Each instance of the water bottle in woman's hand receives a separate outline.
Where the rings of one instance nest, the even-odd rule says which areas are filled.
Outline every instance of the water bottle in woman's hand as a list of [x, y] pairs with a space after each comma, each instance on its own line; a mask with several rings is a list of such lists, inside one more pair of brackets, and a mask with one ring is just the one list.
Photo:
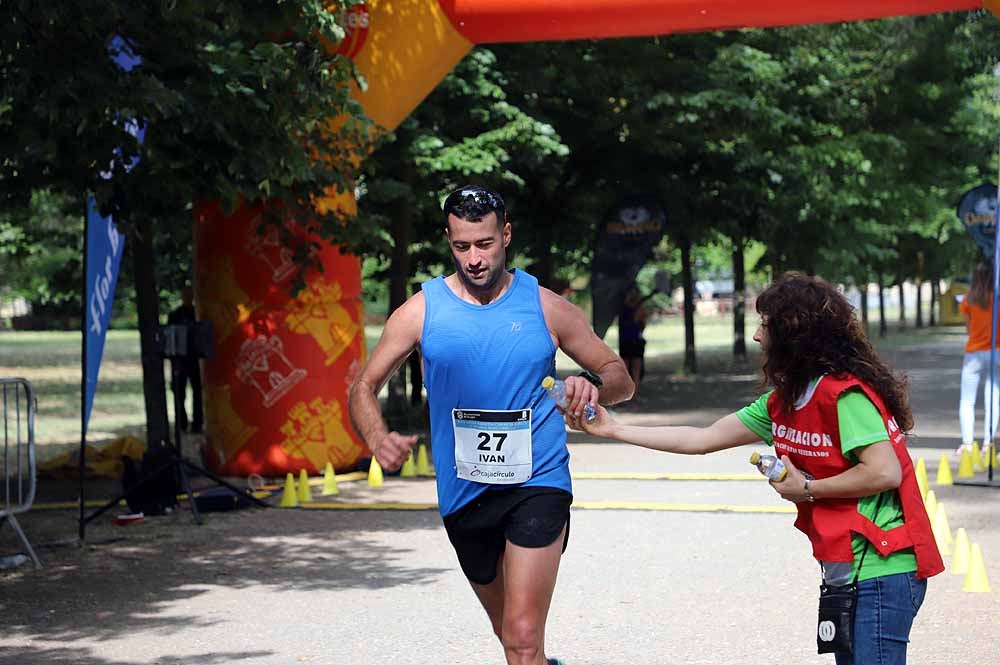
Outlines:
[[777, 482], [782, 481], [787, 474], [787, 470], [783, 462], [774, 455], [762, 455], [758, 452], [753, 452], [749, 458], [749, 462], [757, 467], [760, 472], [770, 480]]
[[[542, 382], [542, 386], [559, 407], [565, 410], [568, 406], [568, 402], [566, 396], [566, 387], [564, 381], [548, 376]], [[596, 410], [589, 402], [584, 405], [584, 414], [587, 421], [590, 422], [596, 418]]]

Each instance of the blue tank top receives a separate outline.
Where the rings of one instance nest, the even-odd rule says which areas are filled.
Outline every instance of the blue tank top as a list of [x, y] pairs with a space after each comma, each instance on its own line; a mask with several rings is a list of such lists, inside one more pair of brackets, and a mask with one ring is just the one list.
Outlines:
[[[439, 508], [443, 516], [453, 513], [484, 492], [524, 486], [543, 486], [572, 491], [564, 419], [540, 384], [543, 378], [555, 374], [555, 348], [542, 312], [538, 282], [534, 277], [520, 270], [514, 270], [512, 284], [499, 299], [484, 306], [462, 301], [440, 277], [421, 284], [425, 300], [425, 314], [421, 340], [421, 351], [430, 412], [432, 454], [436, 472]], [[532, 476], [522, 484], [488, 484], [462, 479], [457, 476], [452, 409], [490, 410], [516, 410], [531, 408], [532, 458]]]

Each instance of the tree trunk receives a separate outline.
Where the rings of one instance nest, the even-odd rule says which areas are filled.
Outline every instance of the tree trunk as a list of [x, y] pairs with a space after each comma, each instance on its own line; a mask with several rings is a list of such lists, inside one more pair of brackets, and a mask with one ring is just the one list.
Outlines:
[[551, 288], [554, 270], [553, 242], [552, 233], [553, 225], [549, 224], [543, 224], [538, 227], [539, 239], [539, 243], [536, 247], [536, 252], [535, 261], [531, 268], [532, 273], [541, 285]]
[[901, 279], [898, 285], [899, 297], [899, 326], [900, 330], [905, 330], [906, 326], [905, 300], [904, 293], [904, 281]]
[[684, 354], [684, 371], [690, 374], [697, 373], [695, 346], [694, 315], [694, 284], [691, 260], [691, 243], [687, 237], [681, 237], [680, 242], [682, 269], [682, 284], [684, 295], [685, 349]]
[[924, 326], [923, 319], [922, 294], [923, 282], [919, 277], [916, 281], [917, 293], [915, 316], [916, 327], [921, 328]]
[[867, 335], [869, 322], [869, 300], [866, 280], [863, 280], [859, 287], [860, 295], [861, 323]]
[[[410, 279], [410, 259], [409, 248], [412, 226], [412, 217], [413, 207], [404, 197], [396, 207], [392, 225], [392, 234], [394, 242], [391, 258], [388, 311], [390, 315], [406, 301]], [[386, 409], [387, 413], [401, 413], [406, 410], [407, 394], [407, 364], [403, 363], [389, 379]]]
[[732, 238], [733, 246], [733, 272], [734, 276], [733, 311], [734, 331], [733, 354], [735, 358], [746, 359], [747, 355], [745, 336], [745, 301], [746, 297], [745, 288], [745, 259], [743, 237], [736, 235]]
[[[410, 378], [410, 404], [413, 406], [418, 406], [423, 402], [422, 385], [422, 365], [420, 353], [416, 351], [410, 354], [408, 361]], [[421, 287], [419, 283], [414, 282], [411, 287], [411, 293], [414, 294], [420, 291]]]
[[917, 271], [915, 279], [917, 297], [916, 298], [915, 320], [917, 329], [924, 326], [922, 297], [924, 277], [925, 259], [923, 251], [917, 251]]
[[931, 287], [930, 290], [929, 315], [929, 327], [936, 327], [936, 320], [935, 307], [939, 300], [938, 297], [938, 279], [931, 279], [930, 282]]
[[887, 331], [887, 325], [885, 313], [885, 288], [882, 273], [879, 273], [878, 278], [879, 308], [879, 315], [880, 319], [879, 324], [879, 337], [882, 338], [886, 337]]
[[159, 298], [155, 274], [155, 256], [152, 246], [152, 226], [148, 220], [137, 222], [131, 240], [140, 342], [141, 361], [143, 372], [143, 390], [146, 421], [147, 447], [164, 442], [172, 442], [167, 412], [166, 384], [164, 377], [164, 363], [160, 348]]

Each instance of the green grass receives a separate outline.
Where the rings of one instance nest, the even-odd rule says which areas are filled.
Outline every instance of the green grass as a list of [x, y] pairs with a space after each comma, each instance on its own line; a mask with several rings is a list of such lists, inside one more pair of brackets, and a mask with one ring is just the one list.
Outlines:
[[[80, 425], [80, 334], [71, 332], [0, 332], [0, 376], [27, 378], [37, 393], [39, 409], [36, 424], [36, 440], [39, 445], [39, 457], [45, 459], [79, 443]], [[99, 442], [124, 434], [143, 434], [145, 419], [138, 331], [112, 330], [108, 335], [89, 427], [88, 442]], [[733, 322], [731, 315], [696, 317], [695, 337], [700, 372], [709, 372], [730, 361]], [[654, 319], [646, 329], [648, 359], [679, 371], [682, 365], [684, 338], [682, 317], [673, 316]], [[888, 338], [876, 341], [876, 347], [885, 348], [951, 339], [964, 340], [964, 327], [946, 327], [898, 330], [893, 320]], [[747, 316], [746, 335], [748, 349], [755, 355], [757, 345], [750, 339], [756, 327], [756, 316]], [[381, 326], [369, 325], [364, 328], [369, 350], [373, 348], [381, 333]], [[577, 367], [573, 361], [560, 352], [557, 358], [557, 369], [568, 372]], [[606, 336], [606, 342], [617, 351], [617, 328], [613, 326]], [[165, 380], [169, 386], [169, 367], [165, 365]], [[172, 401], [168, 399], [168, 413], [173, 417]]]

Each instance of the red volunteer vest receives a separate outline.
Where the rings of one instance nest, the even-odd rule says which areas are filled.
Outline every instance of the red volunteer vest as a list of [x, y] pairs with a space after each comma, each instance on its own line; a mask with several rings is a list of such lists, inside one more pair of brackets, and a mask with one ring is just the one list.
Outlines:
[[878, 395], [867, 385], [851, 375], [827, 376], [820, 379], [807, 403], [798, 409], [786, 410], [775, 391], [768, 399], [767, 408], [772, 421], [772, 435], [777, 456], [787, 455], [794, 465], [817, 479], [835, 476], [853, 466], [842, 453], [836, 400], [848, 388], [859, 387], [874, 404], [885, 421], [890, 440], [902, 470], [902, 481], [897, 490], [903, 512], [904, 524], [887, 531], [883, 530], [858, 512], [858, 499], [822, 499], [815, 502], [799, 502], [795, 526], [810, 538], [815, 559], [844, 563], [853, 560], [852, 532], [865, 536], [881, 556], [912, 547], [916, 555], [918, 580], [943, 572], [944, 565], [936, 544], [902, 432]]

